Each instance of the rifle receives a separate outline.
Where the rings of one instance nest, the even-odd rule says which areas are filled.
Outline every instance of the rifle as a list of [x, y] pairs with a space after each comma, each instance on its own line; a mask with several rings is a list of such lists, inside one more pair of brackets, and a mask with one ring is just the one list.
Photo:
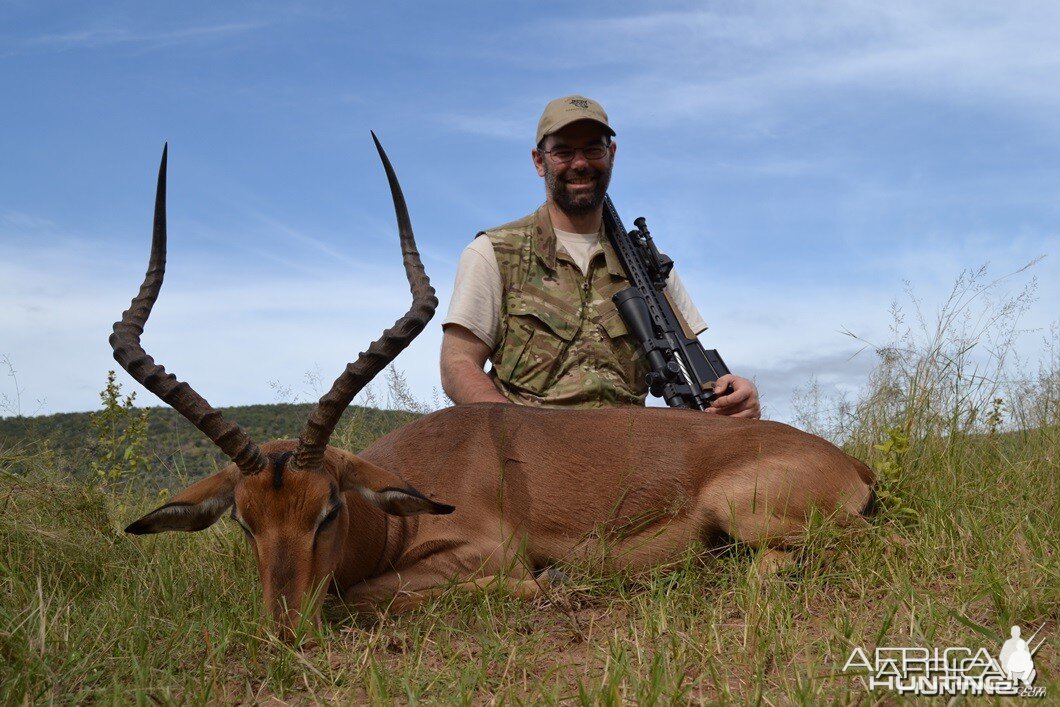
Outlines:
[[657, 250], [643, 216], [634, 220], [637, 230], [627, 232], [609, 196], [605, 194], [603, 215], [607, 235], [631, 283], [630, 287], [615, 294], [612, 299], [629, 330], [640, 343], [651, 368], [645, 379], [651, 394], [657, 397], [662, 396], [670, 407], [706, 409], [717, 396], [712, 389], [717, 379], [730, 372], [716, 350], [705, 350], [693, 333], [685, 330], [665, 292], [666, 280], [673, 267], [673, 260]]

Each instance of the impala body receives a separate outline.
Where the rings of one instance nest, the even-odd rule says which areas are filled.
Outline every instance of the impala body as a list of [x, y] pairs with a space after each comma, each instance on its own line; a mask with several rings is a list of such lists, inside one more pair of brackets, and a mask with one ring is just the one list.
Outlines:
[[639, 569], [671, 561], [693, 543], [729, 537], [756, 547], [785, 547], [800, 537], [814, 508], [845, 523], [871, 508], [873, 476], [867, 467], [824, 440], [781, 424], [706, 415], [698, 411], [631, 407], [597, 410], [552, 410], [501, 404], [462, 405], [431, 414], [386, 436], [358, 455], [326, 445], [335, 424], [356, 393], [420, 332], [438, 304], [418, 257], [397, 178], [377, 141], [393, 194], [413, 304], [411, 310], [344, 371], [310, 416], [299, 439], [258, 444], [145, 353], [138, 340], [161, 286], [165, 262], [165, 153], [160, 171], [151, 259], [143, 286], [110, 338], [117, 360], [138, 380], [194, 423], [234, 461], [225, 470], [194, 484], [126, 529], [135, 534], [207, 528], [227, 512], [243, 527], [254, 549], [267, 607], [280, 625], [289, 629], [300, 619], [317, 611], [306, 599], [324, 584], [357, 607], [412, 607], [436, 588], [453, 581], [475, 587], [499, 575], [520, 595], [533, 595], [543, 587], [539, 574], [557, 562], [597, 557], [612, 566]]

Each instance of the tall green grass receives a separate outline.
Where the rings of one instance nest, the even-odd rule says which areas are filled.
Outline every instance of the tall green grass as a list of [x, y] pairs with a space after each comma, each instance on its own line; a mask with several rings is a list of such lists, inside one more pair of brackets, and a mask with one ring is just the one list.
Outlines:
[[[1047, 340], [1042, 368], [1012, 376], [1008, 363], [976, 356], [998, 329], [972, 328], [965, 339], [944, 308], [938, 325], [900, 332], [893, 344], [879, 349], [881, 363], [863, 397], [806, 420], [874, 466], [880, 474], [881, 509], [868, 527], [842, 530], [822, 521], [812, 523], [795, 566], [763, 578], [747, 548], [690, 549], [681, 563], [641, 575], [603, 574], [589, 566], [564, 567], [571, 580], [535, 602], [516, 601], [499, 588], [476, 593], [448, 592], [413, 613], [396, 616], [352, 616], [335, 600], [326, 601], [322, 627], [307, 629], [303, 649], [292, 649], [272, 636], [263, 613], [253, 560], [239, 530], [226, 521], [202, 533], [129, 538], [120, 529], [158, 501], [132, 484], [104, 490], [68, 479], [61, 459], [32, 442], [0, 450], [0, 703], [110, 703], [322, 702], [643, 704], [704, 703], [809, 704], [890, 701], [888, 694], [867, 695], [860, 681], [839, 671], [855, 646], [983, 646], [996, 655], [1012, 624], [1041, 631], [1051, 641], [1035, 656], [1039, 685], [1060, 696], [1060, 502], [1060, 358]], [[970, 313], [987, 294], [964, 300], [958, 290], [957, 306]], [[361, 442], [355, 421], [339, 437], [347, 443]]]

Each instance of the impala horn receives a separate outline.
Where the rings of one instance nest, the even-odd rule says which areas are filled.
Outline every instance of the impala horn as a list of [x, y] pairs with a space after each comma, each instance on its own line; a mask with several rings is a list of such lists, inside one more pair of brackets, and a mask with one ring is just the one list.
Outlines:
[[321, 468], [328, 441], [341, 415], [356, 395], [420, 333], [434, 314], [439, 302], [424, 269], [416, 246], [405, 200], [393, 168], [374, 131], [372, 137], [387, 175], [396, 215], [404, 266], [413, 298], [412, 304], [407, 313], [370, 345], [367, 351], [360, 353], [356, 361], [349, 363], [308, 417], [292, 461], [292, 467], [301, 470], [315, 470]]
[[144, 327], [160, 291], [164, 276], [166, 257], [166, 176], [168, 143], [164, 148], [159, 170], [155, 204], [153, 238], [148, 268], [139, 292], [119, 321], [115, 323], [109, 340], [116, 360], [133, 378], [186, 418], [213, 441], [246, 475], [256, 473], [266, 466], [267, 458], [239, 425], [229, 422], [188, 384], [179, 380], [145, 352], [140, 342]]

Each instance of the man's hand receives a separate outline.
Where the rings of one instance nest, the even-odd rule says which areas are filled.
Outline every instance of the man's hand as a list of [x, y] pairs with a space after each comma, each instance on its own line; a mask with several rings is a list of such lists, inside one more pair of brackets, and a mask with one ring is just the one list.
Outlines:
[[714, 391], [719, 394], [724, 392], [730, 384], [734, 390], [730, 393], [716, 398], [711, 405], [705, 412], [713, 414], [754, 419], [759, 419], [761, 415], [760, 403], [757, 389], [753, 382], [747, 379], [730, 374], [726, 374], [718, 379], [715, 384]]

